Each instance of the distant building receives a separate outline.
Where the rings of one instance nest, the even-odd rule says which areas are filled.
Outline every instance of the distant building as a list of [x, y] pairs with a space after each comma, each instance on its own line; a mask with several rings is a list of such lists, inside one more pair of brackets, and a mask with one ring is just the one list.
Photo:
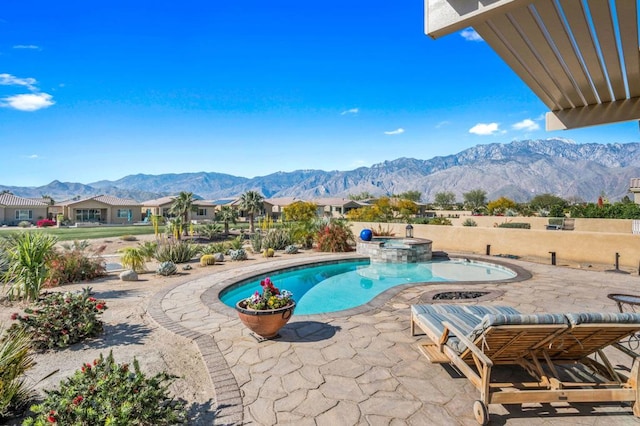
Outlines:
[[49, 204], [43, 199], [38, 200], [19, 197], [9, 193], [0, 194], [0, 225], [14, 226], [24, 221], [34, 224], [41, 219], [47, 218]]
[[[168, 196], [146, 201], [141, 203], [141, 212], [143, 220], [148, 220], [152, 215], [161, 216], [168, 218], [173, 216], [170, 213], [171, 206], [177, 197], [178, 196]], [[189, 220], [193, 220], [200, 222], [212, 221], [215, 219], [216, 209], [215, 210], [216, 205], [214, 201], [200, 200], [193, 200], [194, 211], [189, 212]]]
[[96, 196], [60, 202], [48, 207], [49, 211], [54, 217], [61, 214], [72, 222], [77, 223], [125, 224], [141, 221], [140, 203], [133, 200], [121, 198], [105, 195]]
[[636, 204], [640, 204], [640, 178], [632, 178], [630, 182], [630, 186], [629, 191], [633, 193], [634, 201]]

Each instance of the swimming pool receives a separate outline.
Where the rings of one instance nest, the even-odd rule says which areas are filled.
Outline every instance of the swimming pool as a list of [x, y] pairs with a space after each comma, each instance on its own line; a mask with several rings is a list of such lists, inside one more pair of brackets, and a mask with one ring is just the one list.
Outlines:
[[[494, 264], [466, 259], [434, 260], [429, 262], [402, 264], [371, 263], [367, 259], [316, 265], [280, 271], [268, 274], [278, 288], [291, 291], [297, 304], [295, 313], [301, 315], [327, 313], [350, 309], [368, 303], [381, 293], [396, 286], [414, 283], [474, 281], [478, 282], [503, 280], [515, 278], [517, 274], [510, 269]], [[220, 293], [220, 300], [228, 306], [235, 307], [236, 302], [260, 290], [260, 281], [265, 275], [231, 285]]]

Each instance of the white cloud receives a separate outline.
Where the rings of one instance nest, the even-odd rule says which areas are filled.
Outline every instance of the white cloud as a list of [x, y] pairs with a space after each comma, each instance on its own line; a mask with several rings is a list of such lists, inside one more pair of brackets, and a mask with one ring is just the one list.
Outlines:
[[6, 97], [0, 100], [0, 106], [7, 107], [22, 111], [36, 111], [40, 109], [46, 108], [56, 103], [52, 100], [52, 96], [46, 93], [35, 93], [31, 94], [22, 94]]
[[342, 112], [341, 111], [341, 115], [353, 114], [357, 114], [359, 113], [359, 109], [357, 108], [353, 108], [346, 110]]
[[39, 155], [35, 154], [30, 155], [26, 156], [26, 158], [31, 159], [38, 159], [40, 158]]
[[479, 123], [469, 129], [469, 133], [480, 135], [492, 135], [500, 132], [498, 123]]
[[468, 28], [461, 31], [460, 34], [465, 40], [469, 41], [480, 42], [484, 41], [480, 35], [473, 29], [472, 28]]
[[0, 74], [0, 85], [14, 85], [27, 87], [29, 90], [34, 91], [36, 90], [35, 84], [37, 84], [36, 80], [32, 78], [19, 78], [7, 73], [2, 73], [4, 74]]
[[395, 135], [404, 133], [406, 131], [402, 128], [398, 128], [398, 129], [391, 131], [385, 131], [384, 134], [387, 135]]
[[13, 48], [16, 49], [28, 49], [39, 50], [40, 48], [39, 46], [35, 45], [14, 45]]
[[449, 125], [452, 123], [449, 121], [444, 120], [446, 121], [442, 121], [436, 124], [435, 128], [441, 128]]
[[512, 125], [512, 128], [516, 130], [532, 131], [539, 130], [540, 126], [534, 121], [530, 119], [525, 119]]

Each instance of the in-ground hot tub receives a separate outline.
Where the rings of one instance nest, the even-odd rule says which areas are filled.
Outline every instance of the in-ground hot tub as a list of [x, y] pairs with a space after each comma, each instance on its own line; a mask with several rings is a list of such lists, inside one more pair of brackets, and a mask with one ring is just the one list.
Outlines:
[[415, 238], [373, 237], [371, 241], [366, 241], [359, 239], [356, 244], [356, 252], [361, 255], [368, 256], [372, 262], [393, 263], [416, 263], [432, 260], [432, 241], [427, 239]]

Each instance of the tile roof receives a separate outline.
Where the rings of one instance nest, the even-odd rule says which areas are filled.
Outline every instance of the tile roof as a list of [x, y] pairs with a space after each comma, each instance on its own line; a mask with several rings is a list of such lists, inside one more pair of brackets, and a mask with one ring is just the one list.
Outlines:
[[0, 195], [0, 205], [11, 207], [17, 206], [20, 207], [26, 206], [39, 207], [45, 207], [49, 204], [41, 200], [30, 199], [16, 196], [9, 193], [5, 193]]
[[266, 199], [263, 201], [274, 206], [285, 206], [295, 203], [293, 202], [297, 202], [306, 201], [296, 197], [280, 197], [278, 198], [272, 198]]
[[131, 199], [124, 199], [113, 196], [105, 195], [97, 195], [99, 196], [94, 196], [77, 199], [67, 200], [54, 204], [57, 206], [66, 206], [80, 203], [85, 201], [94, 200], [108, 205], [117, 206], [136, 206], [141, 204], [136, 201]]
[[160, 198], [149, 200], [143, 201], [141, 204], [144, 206], [159, 206], [164, 205], [170, 203], [172, 203], [175, 198], [175, 196], [166, 196]]

